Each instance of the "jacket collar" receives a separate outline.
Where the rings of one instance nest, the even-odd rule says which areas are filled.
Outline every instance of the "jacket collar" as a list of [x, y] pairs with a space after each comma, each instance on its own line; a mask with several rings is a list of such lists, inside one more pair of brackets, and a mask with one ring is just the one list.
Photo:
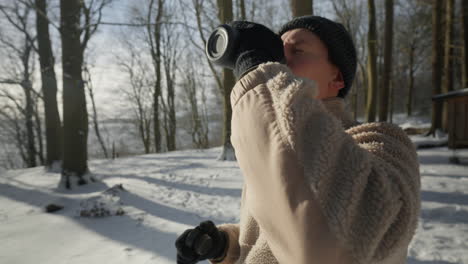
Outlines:
[[360, 123], [356, 122], [351, 115], [350, 111], [346, 110], [346, 105], [344, 99], [339, 97], [334, 97], [330, 98], [322, 99], [323, 104], [329, 112], [339, 120], [341, 121], [344, 128], [347, 129]]

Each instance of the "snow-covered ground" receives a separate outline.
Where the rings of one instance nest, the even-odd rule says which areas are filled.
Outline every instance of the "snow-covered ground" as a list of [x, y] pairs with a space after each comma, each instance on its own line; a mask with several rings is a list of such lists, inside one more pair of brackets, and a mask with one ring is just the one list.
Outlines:
[[[9, 171], [0, 171], [0, 263], [11, 264], [48, 264], [109, 263], [156, 264], [175, 263], [174, 241], [182, 231], [206, 219], [211, 219], [217, 224], [239, 221], [239, 206], [242, 183], [242, 177], [236, 162], [215, 161], [221, 148], [215, 148], [203, 151], [192, 150], [132, 157], [113, 160], [94, 160], [90, 162], [91, 171], [103, 181], [68, 191], [57, 189], [59, 174], [44, 172], [43, 167]], [[458, 155], [466, 165], [451, 165], [448, 161], [453, 152], [444, 147], [419, 150], [422, 180], [422, 211], [419, 226], [409, 252], [408, 264], [441, 264], [468, 263], [468, 150], [458, 151]], [[63, 210], [47, 214], [43, 209], [51, 203], [64, 206]]]
[[421, 195], [422, 201], [422, 208], [420, 221], [416, 236], [413, 240], [411, 246], [409, 253], [410, 259], [409, 263], [438, 263], [442, 264], [457, 263], [468, 263], [468, 150], [459, 150], [456, 154], [463, 161], [462, 165], [454, 165], [449, 163], [449, 158], [455, 153], [445, 147], [441, 148], [422, 149], [418, 151], [419, 156], [422, 188]]

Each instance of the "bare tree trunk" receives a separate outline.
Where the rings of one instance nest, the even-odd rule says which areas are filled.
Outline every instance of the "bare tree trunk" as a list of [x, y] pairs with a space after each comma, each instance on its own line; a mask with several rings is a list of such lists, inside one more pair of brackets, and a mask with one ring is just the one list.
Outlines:
[[[15, 97], [7, 92], [4, 92], [4, 96], [13, 101], [22, 116], [18, 119], [25, 122], [25, 131], [20, 127], [18, 133], [24, 141], [19, 147], [24, 144], [24, 151], [21, 149], [27, 167], [34, 167], [37, 165], [36, 158], [37, 153], [36, 146], [36, 141], [34, 127], [34, 119], [35, 103], [33, 97], [35, 93], [33, 89], [31, 81], [34, 70], [34, 60], [32, 60], [32, 53], [35, 49], [35, 39], [29, 31], [29, 15], [31, 10], [31, 6], [25, 4], [21, 5], [16, 4], [16, 6], [9, 8], [0, 4], [0, 11], [6, 18], [9, 23], [14, 29], [18, 30], [22, 38], [22, 42], [18, 45], [8, 39], [2, 39], [0, 42], [10, 49], [16, 55], [19, 60], [18, 69], [14, 69], [12, 80], [0, 80], [1, 83], [19, 84], [23, 90], [25, 103], [24, 106], [17, 101]], [[29, 63], [33, 62], [32, 67]], [[21, 134], [25, 133], [24, 138]]]
[[[196, 17], [198, 33], [203, 43], [203, 45], [206, 45], [206, 39], [203, 32], [202, 18], [203, 6], [201, 1], [199, 0], [194, 0], [195, 17]], [[221, 78], [215, 69], [212, 62], [205, 56], [203, 57], [205, 57], [211, 72], [212, 72], [213, 76], [215, 79], [217, 86], [219, 89], [220, 94], [224, 94], [224, 89], [222, 80]]]
[[313, 15], [313, 0], [290, 0], [291, 8], [293, 16], [294, 17], [298, 17], [308, 15]]
[[[230, 102], [230, 95], [233, 87], [235, 83], [235, 78], [232, 70], [224, 68], [223, 71], [223, 81], [222, 79], [223, 87], [224, 107], [223, 136], [223, 150], [222, 154], [217, 158], [220, 160], [234, 160], [235, 158], [233, 149], [232, 144], [230, 139], [231, 133], [231, 126], [232, 110]], [[219, 12], [218, 15], [219, 19], [223, 24], [231, 22], [233, 18], [232, 7], [232, 0], [217, 0]]]
[[171, 82], [170, 87], [168, 85], [167, 103], [169, 104], [167, 105], [168, 111], [168, 132], [166, 141], [167, 149], [168, 151], [172, 151], [176, 150], [176, 123], [175, 106], [174, 101], [175, 97], [173, 80], [167, 82]]
[[[137, 120], [136, 120], [138, 124], [138, 128], [143, 145], [145, 154], [149, 154], [151, 146], [151, 121], [147, 117], [146, 112], [144, 108], [142, 100], [144, 99], [138, 89], [141, 89], [141, 87], [135, 87], [136, 83], [132, 82], [132, 87], [135, 99], [136, 109], [135, 109]], [[131, 73], [131, 78], [133, 78]]]
[[168, 58], [169, 60], [165, 68], [166, 75], [167, 93], [166, 99], [167, 103], [167, 125], [166, 142], [167, 150], [172, 151], [176, 150], [176, 128], [175, 101], [175, 64], [174, 62], [175, 58]]
[[[171, 69], [171, 67], [166, 65], [166, 63], [172, 63], [170, 59], [163, 55], [165, 67], [165, 73], [166, 85], [167, 89], [166, 100], [161, 100], [161, 104], [163, 112], [163, 127], [165, 132], [166, 138], [166, 147], [167, 151], [174, 151], [176, 147], [175, 143], [176, 137], [176, 124], [174, 102], [174, 85], [175, 77]], [[168, 59], [170, 61], [165, 61]]]
[[31, 56], [32, 48], [33, 50], [32, 44], [26, 37], [25, 39], [24, 48], [22, 56], [23, 75], [22, 77], [21, 86], [23, 89], [25, 96], [26, 105], [25, 106], [25, 114], [27, 142], [27, 151], [28, 159], [27, 163], [28, 167], [34, 167], [37, 165], [36, 160], [36, 147], [34, 129], [34, 109], [35, 111], [33, 96], [33, 89], [31, 81], [32, 70], [31, 69], [29, 63]]
[[36, 134], [39, 149], [37, 153], [36, 153], [41, 165], [45, 165], [44, 151], [43, 142], [43, 135], [42, 130], [41, 119], [39, 113], [38, 101], [36, 98], [35, 102], [35, 106], [34, 115], [35, 122]]
[[26, 154], [24, 145], [23, 130], [21, 129], [20, 120], [15, 111], [11, 111], [13, 116], [8, 115], [4, 109], [0, 108], [0, 116], [3, 116], [6, 120], [10, 121], [16, 143], [17, 149], [19, 150], [21, 158], [23, 162], [23, 164], [27, 164], [28, 160], [27, 154]]
[[[453, 79], [454, 65], [453, 54], [454, 56], [453, 45], [453, 35], [454, 27], [453, 23], [454, 15], [454, 0], [446, 0], [444, 7], [444, 13], [443, 17], [445, 18], [443, 29], [444, 35], [443, 58], [442, 88], [443, 93], [449, 92], [454, 90]], [[442, 130], [447, 133], [448, 125], [448, 105], [443, 103], [442, 108]]]
[[145, 149], [145, 153], [147, 154], [151, 152], [151, 123], [150, 118], [145, 115], [147, 114], [143, 115], [143, 126], [146, 137], [146, 139], [142, 134], [142, 138], [144, 142]]
[[52, 50], [52, 45], [50, 40], [49, 27], [49, 23], [47, 17], [47, 9], [46, 0], [35, 0], [36, 10], [36, 25], [38, 44], [38, 50], [40, 63], [42, 83], [42, 89], [44, 105], [46, 136], [46, 150], [47, 154], [46, 165], [50, 170], [54, 163], [59, 164], [62, 159], [62, 131], [56, 95], [57, 95], [57, 82], [54, 68], [55, 62]]
[[240, 15], [240, 19], [242, 20], [246, 20], [245, 2], [245, 0], [239, 0]]
[[138, 128], [143, 145], [145, 154], [149, 154], [150, 153], [151, 141], [151, 134], [150, 136], [151, 131], [150, 126], [151, 126], [151, 122], [147, 119], [145, 110], [141, 101], [143, 99], [140, 97], [135, 98], [137, 106], [136, 107], [136, 112], [137, 118]]
[[[192, 140], [192, 144], [197, 148], [206, 148], [209, 146], [208, 135], [208, 123], [203, 121], [206, 121], [206, 112], [200, 111], [198, 102], [197, 97], [197, 93], [198, 83], [195, 76], [192, 64], [185, 73], [183, 85], [184, 91], [187, 97], [187, 101], [188, 111], [190, 114], [190, 133]], [[201, 105], [204, 105], [206, 98], [202, 90], [202, 100]], [[204, 87], [199, 87], [202, 89]]]
[[461, 1], [461, 26], [463, 33], [463, 37], [462, 35], [464, 45], [463, 45], [462, 49], [462, 53], [464, 58], [462, 60], [462, 88], [468, 88], [468, 1], [464, 0]]
[[414, 62], [415, 50], [415, 46], [411, 45], [410, 49], [409, 58], [408, 73], [409, 77], [408, 88], [407, 109], [407, 116], [411, 116], [412, 114], [412, 104], [414, 88]]
[[249, 19], [253, 21], [253, 19], [254, 21], [256, 16], [256, 12], [258, 5], [257, 7], [257, 3], [256, 1], [252, 1], [251, 3], [252, 5], [250, 11], [250, 17]]
[[112, 145], [112, 158], [113, 160], [118, 157], [118, 153], [117, 155], [115, 147], [115, 143], [113, 140]]
[[177, 61], [177, 57], [180, 52], [177, 44], [179, 41], [179, 34], [174, 34], [173, 29], [170, 25], [165, 25], [162, 40], [162, 44], [165, 48], [161, 56], [163, 61], [166, 84], [166, 92], [167, 90], [165, 101], [161, 99], [164, 109], [164, 127], [166, 134], [166, 147], [168, 151], [172, 151], [176, 150], [176, 128], [177, 130], [175, 107], [175, 91], [176, 79]]
[[198, 105], [196, 95], [196, 83], [193, 76], [193, 72], [192, 74], [187, 74], [185, 88], [186, 86], [186, 92], [188, 99], [190, 107], [191, 121], [191, 134], [192, 142], [197, 148], [201, 148], [199, 133], [200, 133], [200, 118], [198, 109]]
[[150, 152], [150, 143], [151, 145], [150, 137], [151, 139], [150, 132], [150, 123], [145, 120], [143, 116], [143, 110], [141, 109], [139, 109], [140, 115], [141, 117], [139, 121], [138, 120], [138, 125], [140, 134], [144, 148], [145, 154], [149, 154]]
[[156, 79], [154, 86], [153, 97], [153, 131], [155, 148], [155, 152], [158, 153], [162, 151], [161, 146], [161, 132], [159, 112], [160, 108], [159, 102], [161, 95], [161, 51], [160, 47], [161, 41], [161, 22], [163, 14], [164, 2], [163, 0], [158, 0], [157, 7], [157, 13], [155, 19], [155, 23], [153, 31], [149, 23], [151, 19], [151, 16], [154, 3], [154, 0], [151, 0], [148, 11], [148, 18], [147, 16], [148, 24], [147, 28], [150, 45], [150, 50], [155, 71]]
[[[26, 124], [27, 146], [27, 154], [28, 158], [27, 163], [28, 167], [34, 167], [37, 165], [36, 160], [36, 152], [37, 154], [35, 143], [34, 125], [33, 121], [34, 113], [34, 108], [33, 104], [34, 104], [32, 97], [32, 86], [29, 80], [30, 76], [25, 76], [30, 73], [26, 73], [24, 78], [26, 78], [22, 84], [25, 95], [26, 103], [25, 112]], [[26, 68], [25, 72], [30, 72]], [[28, 64], [26, 61], [26, 65]]]
[[[441, 29], [442, 31], [442, 8], [443, 0], [433, 0], [432, 13], [432, 29], [433, 27], [432, 36], [432, 87], [433, 95], [441, 94], [442, 88], [441, 90], [442, 73], [442, 55], [443, 51], [442, 42], [443, 35]], [[431, 128], [428, 133], [434, 135], [436, 130], [442, 128], [442, 105], [440, 101], [433, 101], [432, 108], [432, 123]]]
[[393, 0], [385, 0], [385, 37], [384, 58], [384, 62], [383, 83], [381, 92], [379, 94], [380, 98], [379, 115], [379, 121], [387, 121], [388, 115], [388, 106], [389, 88], [392, 78], [392, 61], [393, 39], [393, 15], [394, 5]]
[[204, 148], [208, 148], [209, 146], [209, 120], [207, 108], [207, 103], [206, 90], [202, 88], [201, 95], [201, 104], [202, 108], [200, 112], [201, 112], [199, 116], [200, 128], [200, 135], [201, 147]]
[[[161, 72], [160, 53], [161, 55], [160, 48], [160, 29], [155, 29], [154, 33], [155, 37], [156, 47], [156, 65], [155, 69], [156, 73], [156, 80], [154, 89], [153, 100], [153, 130], [154, 136], [155, 152], [158, 153], [162, 152], [161, 145], [162, 139], [161, 135], [159, 113], [160, 111], [159, 100], [161, 96]], [[158, 24], [154, 27], [160, 27]]]
[[374, 0], [368, 0], [369, 23], [368, 36], [368, 59], [367, 63], [368, 83], [367, 101], [366, 114], [366, 118], [367, 122], [374, 122], [376, 118], [377, 89], [378, 80], [377, 79], [377, 69], [376, 65], [377, 61], [377, 41], [376, 20], [376, 16], [375, 5]]
[[95, 133], [102, 150], [105, 158], [109, 158], [107, 148], [103, 139], [101, 135], [99, 126], [97, 110], [94, 97], [94, 91], [93, 87], [90, 73], [88, 68], [85, 65], [84, 69], [86, 76], [86, 85], [85, 85], [88, 89], [89, 94], [91, 101], [93, 114], [92, 119]]
[[84, 86], [82, 76], [83, 54], [84, 50], [80, 41], [80, 21], [82, 4], [80, 0], [60, 0], [61, 20], [62, 61], [63, 73], [63, 158], [63, 163], [61, 184], [70, 189], [76, 183], [80, 185], [88, 183], [84, 175], [88, 172], [87, 157], [88, 119]]
[[394, 85], [394, 81], [392, 80], [391, 84], [390, 82], [389, 92], [390, 96], [389, 97], [389, 123], [393, 123], [394, 104], [395, 92]]
[[165, 100], [162, 98], [161, 97], [161, 101], [162, 119], [163, 117], [162, 124], [162, 129], [163, 129], [166, 136], [166, 148], [161, 151], [168, 151], [167, 146], [167, 141], [169, 136], [169, 132], [168, 115], [168, 111]]
[[139, 133], [140, 139], [143, 145], [145, 154], [150, 153], [151, 147], [151, 140], [152, 136], [151, 132], [152, 118], [151, 114], [153, 110], [151, 106], [152, 102], [151, 94], [154, 94], [154, 88], [149, 86], [149, 81], [147, 78], [147, 72], [150, 71], [147, 65], [141, 57], [141, 52], [134, 50], [132, 42], [123, 42], [127, 45], [126, 48], [130, 53], [130, 58], [122, 58], [119, 62], [119, 64], [128, 75], [131, 91], [123, 91], [128, 97], [129, 100], [135, 113], [135, 122]]
[[443, 82], [444, 80], [443, 87], [443, 92], [453, 91], [454, 87], [453, 86], [453, 35], [454, 24], [453, 22], [454, 14], [454, 0], [446, 0], [445, 19], [445, 38], [444, 49]]

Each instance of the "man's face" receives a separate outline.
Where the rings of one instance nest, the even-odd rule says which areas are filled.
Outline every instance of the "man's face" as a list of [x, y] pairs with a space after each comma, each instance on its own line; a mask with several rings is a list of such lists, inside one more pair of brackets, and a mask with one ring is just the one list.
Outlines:
[[328, 50], [324, 43], [313, 33], [306, 29], [295, 29], [286, 32], [281, 37], [283, 41], [285, 55], [287, 64], [294, 74], [300, 77], [307, 78], [315, 81], [318, 85], [319, 91], [318, 99], [323, 99], [337, 96], [339, 89], [344, 88], [344, 83], [342, 76], [337, 67], [330, 62], [328, 58]]

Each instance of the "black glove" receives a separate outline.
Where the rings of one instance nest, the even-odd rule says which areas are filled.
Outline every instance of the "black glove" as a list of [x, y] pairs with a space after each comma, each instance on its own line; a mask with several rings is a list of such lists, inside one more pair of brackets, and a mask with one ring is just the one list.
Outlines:
[[223, 256], [228, 242], [228, 235], [223, 231], [218, 230], [212, 221], [206, 221], [201, 223], [194, 229], [189, 229], [177, 238], [175, 245], [177, 249], [177, 264], [193, 264], [199, 261], [209, 259], [217, 259]]
[[236, 58], [234, 73], [237, 79], [239, 79], [248, 72], [256, 68], [259, 64], [267, 62], [279, 62], [283, 63], [284, 61], [283, 43], [280, 37], [268, 28], [260, 24], [246, 21], [232, 21], [229, 25], [239, 32], [239, 46], [236, 53], [233, 57]]

